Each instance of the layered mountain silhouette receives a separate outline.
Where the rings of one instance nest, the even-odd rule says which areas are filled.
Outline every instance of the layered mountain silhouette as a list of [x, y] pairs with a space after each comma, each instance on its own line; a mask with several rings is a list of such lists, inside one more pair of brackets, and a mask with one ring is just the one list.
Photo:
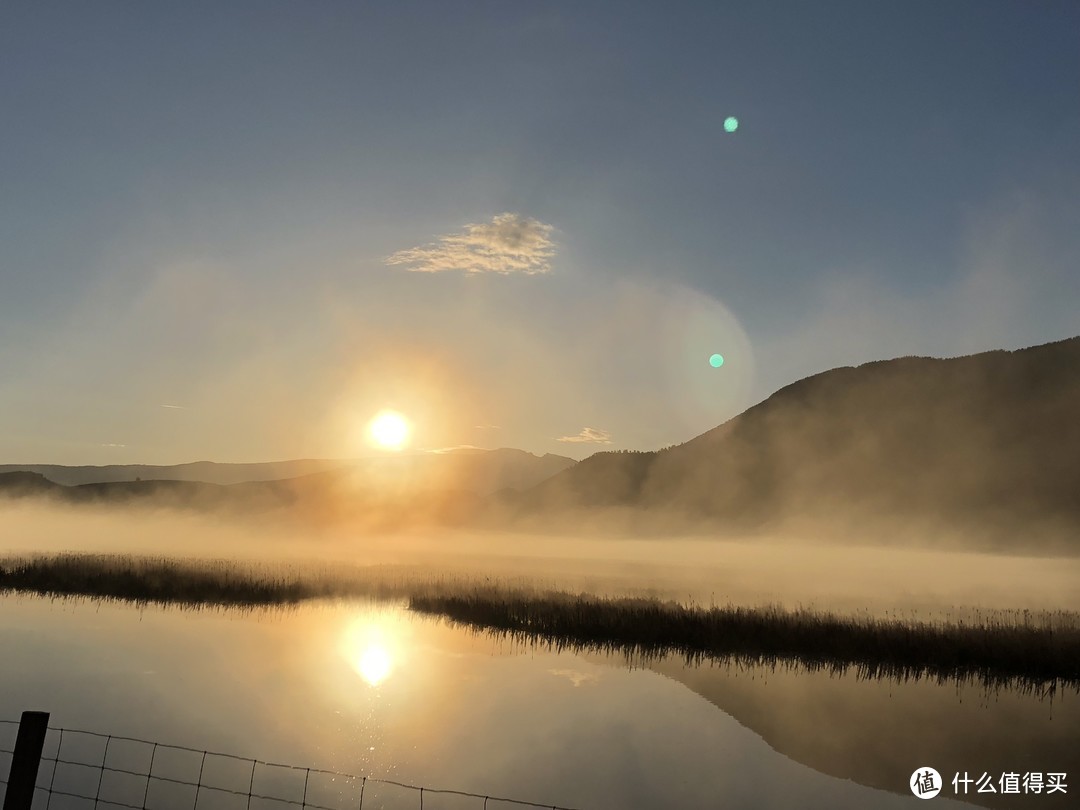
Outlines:
[[[515, 449], [481, 450], [473, 448], [446, 452], [388, 456], [354, 461], [291, 461], [262, 464], [217, 464], [209, 462], [170, 466], [124, 465], [97, 467], [66, 467], [58, 465], [10, 465], [0, 468], [0, 495], [19, 497], [37, 496], [74, 504], [142, 505], [245, 512], [290, 508], [301, 517], [320, 521], [361, 518], [379, 526], [421, 521], [460, 522], [476, 511], [483, 498], [493, 492], [510, 488], [528, 488], [576, 463], [573, 459], [550, 454], [540, 457]], [[269, 477], [314, 467], [321, 470], [285, 478]]]
[[[525, 521], [574, 524], [582, 515], [616, 511], [631, 515], [632, 525], [653, 520], [660, 526], [690, 525], [743, 531], [796, 521], [816, 532], [877, 532], [884, 524], [917, 532], [946, 525], [1001, 536], [1038, 532], [1075, 535], [1080, 525], [1080, 337], [1016, 351], [995, 351], [952, 359], [909, 357], [835, 369], [795, 382], [729, 421], [681, 445], [655, 452], [600, 452], [581, 462], [554, 455], [539, 457], [517, 450], [469, 451], [389, 457], [363, 462], [295, 461], [264, 465], [216, 465], [206, 462], [169, 468], [130, 467], [62, 468], [39, 465], [0, 467], [0, 493], [49, 495], [70, 500], [140, 500], [266, 508], [286, 505], [333, 517], [380, 511], [459, 523], [473, 520], [488, 526]], [[269, 480], [284, 471], [307, 470], [307, 474]], [[138, 476], [170, 480], [133, 481]]]
[[193, 481], [224, 485], [254, 481], [280, 480], [345, 467], [351, 462], [336, 460], [291, 460], [279, 462], [249, 463], [221, 463], [205, 461], [174, 465], [128, 465], [72, 466], [49, 464], [0, 464], [0, 474], [12, 472], [31, 472], [40, 474], [52, 482], [66, 486], [75, 486], [92, 483], [129, 482], [137, 479], [152, 480]]

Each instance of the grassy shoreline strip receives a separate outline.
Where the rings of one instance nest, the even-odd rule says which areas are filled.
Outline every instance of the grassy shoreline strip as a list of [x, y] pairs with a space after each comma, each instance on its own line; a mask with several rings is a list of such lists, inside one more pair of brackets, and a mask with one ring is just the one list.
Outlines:
[[316, 599], [368, 598], [406, 601], [411, 609], [481, 631], [561, 648], [615, 652], [646, 658], [677, 652], [689, 661], [732, 660], [752, 664], [796, 663], [809, 669], [854, 670], [862, 676], [901, 679], [978, 680], [988, 685], [1008, 685], [1031, 689], [1080, 688], [1080, 623], [1074, 613], [1037, 618], [1019, 613], [1013, 622], [935, 622], [840, 616], [817, 611], [759, 607], [699, 607], [644, 598], [621, 598], [538, 590], [466, 579], [388, 577], [377, 572], [285, 569], [220, 560], [185, 560], [102, 555], [63, 554], [0, 559], [0, 593], [19, 592], [51, 597], [83, 597], [194, 608], [285, 606]]
[[1058, 685], [1080, 687], [1080, 628], [1067, 626], [1056, 628], [1031, 624], [979, 626], [840, 617], [820, 612], [726, 606], [702, 608], [643, 600], [551, 595], [539, 598], [501, 594], [417, 596], [409, 601], [413, 610], [444, 616], [457, 623], [522, 640], [539, 640], [560, 649], [616, 651], [646, 658], [675, 651], [692, 661], [723, 660], [768, 664], [794, 660], [810, 669], [855, 670], [862, 676], [907, 679], [928, 676], [943, 680], [979, 680], [987, 684]]
[[181, 560], [109, 557], [102, 555], [58, 555], [0, 560], [0, 592], [10, 591], [57, 597], [77, 596], [145, 603], [173, 604], [188, 606], [253, 606], [295, 604], [305, 600], [335, 595], [333, 587], [293, 578], [257, 577], [228, 565], [201, 565]]

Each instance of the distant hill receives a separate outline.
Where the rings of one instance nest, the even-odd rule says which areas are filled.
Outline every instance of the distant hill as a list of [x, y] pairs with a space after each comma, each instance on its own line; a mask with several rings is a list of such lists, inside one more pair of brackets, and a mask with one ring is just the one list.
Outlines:
[[639, 453], [598, 453], [526, 492], [501, 496], [502, 504], [518, 515], [556, 514], [570, 510], [622, 507], [747, 529], [793, 519], [854, 531], [886, 522], [925, 525], [944, 523], [1014, 531], [1037, 524], [1080, 528], [1080, 337], [1017, 351], [994, 351], [950, 360], [910, 357], [830, 370], [789, 385], [740, 415], [686, 443], [662, 451]]
[[129, 504], [135, 502], [156, 506], [215, 508], [232, 507], [249, 509], [254, 507], [271, 508], [275, 506], [287, 505], [288, 501], [272, 488], [272, 482], [256, 482], [251, 484], [225, 485], [176, 480], [112, 481], [66, 486], [52, 482], [39, 473], [20, 471], [0, 473], [0, 497], [17, 498], [38, 496], [72, 504], [101, 503]]
[[[181, 465], [175, 468], [97, 468], [100, 475], [138, 474], [202, 475], [207, 481], [97, 481], [72, 488], [51, 489], [48, 479], [26, 478], [26, 472], [88, 477], [87, 468], [18, 467], [0, 478], [0, 493], [60, 497], [66, 500], [131, 501], [249, 509], [288, 506], [315, 520], [365, 517], [380, 525], [415, 519], [488, 526], [531, 525], [585, 530], [611, 515], [633, 530], [763, 531], [796, 528], [800, 535], [873, 540], [885, 532], [925, 540], [955, 529], [1009, 548], [1035, 548], [1035, 535], [1080, 547], [1080, 337], [1011, 352], [997, 351], [950, 359], [908, 357], [831, 370], [791, 384], [731, 420], [683, 444], [662, 451], [598, 453], [581, 462], [555, 455], [538, 456], [512, 449], [397, 455], [355, 462], [302, 461], [263, 465]], [[283, 467], [308, 465], [308, 473], [275, 480], [255, 479]]]
[[398, 454], [363, 460], [350, 467], [331, 472], [314, 474], [313, 479], [328, 481], [336, 478], [348, 480], [352, 485], [363, 485], [402, 493], [417, 489], [452, 489], [487, 495], [506, 488], [519, 489], [530, 488], [578, 463], [573, 459], [553, 454], [537, 456], [522, 450], [507, 448], [488, 450], [464, 449], [422, 454]]
[[224, 485], [253, 482], [282, 480], [323, 473], [331, 473], [371, 479], [373, 484], [423, 479], [428, 482], [452, 480], [459, 488], [485, 495], [503, 488], [527, 488], [575, 464], [575, 460], [551, 454], [539, 457], [524, 451], [506, 448], [494, 450], [464, 448], [445, 452], [392, 454], [360, 460], [317, 460], [309, 459], [254, 463], [222, 463], [203, 461], [174, 465], [127, 465], [75, 466], [40, 464], [1, 464], [0, 473], [27, 472], [40, 474], [53, 483], [69, 486], [115, 482], [156, 481], [185, 481]]
[[129, 465], [73, 466], [45, 464], [0, 464], [0, 473], [23, 471], [41, 474], [52, 482], [66, 486], [76, 486], [80, 484], [145, 480], [194, 481], [224, 485], [252, 481], [279, 480], [331, 469], [341, 468], [350, 462], [340, 460], [295, 460], [291, 461], [257, 463], [220, 463], [203, 461], [174, 465]]
[[38, 473], [26, 471], [9, 471], [0, 473], [0, 493], [18, 496], [36, 495], [53, 493], [63, 488]]
[[402, 523], [433, 522], [459, 524], [471, 519], [491, 493], [505, 489], [530, 488], [577, 463], [572, 459], [550, 454], [540, 457], [519, 450], [503, 448], [489, 451], [469, 450], [419, 455], [400, 455], [276, 482], [252, 483], [236, 486], [265, 491], [272, 488], [279, 500], [290, 503], [300, 512], [317, 521], [360, 520], [379, 526], [390, 526]]
[[[497, 490], [530, 487], [576, 463], [573, 459], [550, 454], [540, 457], [523, 451], [506, 448], [388, 456], [351, 462], [318, 462], [306, 461], [237, 465], [203, 462], [172, 467], [130, 466], [104, 467], [65, 467], [53, 465], [33, 465], [0, 473], [0, 497], [44, 497], [72, 504], [146, 505], [235, 512], [260, 512], [286, 508], [311, 521], [362, 520], [378, 527], [420, 522], [461, 523], [478, 509], [483, 497]], [[331, 468], [289, 478], [265, 480], [262, 475], [309, 466], [336, 465]], [[161, 477], [202, 475], [215, 481]], [[96, 479], [66, 486], [61, 482]], [[45, 474], [52, 474], [60, 481], [50, 480]]]

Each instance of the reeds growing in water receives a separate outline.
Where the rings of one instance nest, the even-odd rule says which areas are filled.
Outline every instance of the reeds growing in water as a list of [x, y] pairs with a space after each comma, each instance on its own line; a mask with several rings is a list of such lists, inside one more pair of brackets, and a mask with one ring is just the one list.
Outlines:
[[821, 611], [781, 609], [776, 607], [694, 606], [643, 599], [626, 599], [552, 593], [541, 595], [491, 589], [467, 594], [427, 595], [410, 599], [411, 609], [446, 617], [456, 623], [517, 640], [537, 640], [557, 650], [619, 652], [644, 660], [676, 652], [693, 664], [709, 660], [768, 666], [793, 661], [810, 670], [855, 671], [861, 677], [904, 680], [927, 677], [939, 680], [977, 681], [989, 686], [1018, 686], [1030, 689], [1080, 688], [1080, 617], [1069, 613], [995, 612], [984, 621], [933, 622], [836, 615]]
[[484, 632], [561, 649], [619, 652], [639, 659], [678, 653], [691, 662], [715, 660], [768, 665], [791, 662], [810, 669], [855, 670], [860, 676], [905, 679], [926, 677], [1052, 692], [1061, 686], [1080, 690], [1080, 616], [1064, 612], [993, 611], [984, 616], [935, 621], [838, 615], [814, 610], [787, 610], [776, 607], [698, 606], [646, 598], [605, 597], [548, 590], [482, 578], [444, 577], [417, 569], [313, 568], [103, 555], [58, 555], [0, 560], [0, 592], [26, 592], [53, 597], [82, 597], [191, 607], [243, 607], [295, 605], [305, 600], [367, 598], [402, 601], [412, 610]]

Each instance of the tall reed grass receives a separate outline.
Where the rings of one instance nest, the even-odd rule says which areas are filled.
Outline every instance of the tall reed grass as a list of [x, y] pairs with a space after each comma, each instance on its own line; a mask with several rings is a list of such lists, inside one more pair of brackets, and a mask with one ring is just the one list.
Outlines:
[[836, 615], [820, 611], [724, 606], [704, 607], [642, 599], [624, 599], [553, 593], [541, 595], [488, 588], [468, 594], [432, 594], [411, 598], [411, 609], [445, 617], [452, 622], [518, 641], [537, 641], [556, 650], [619, 652], [643, 660], [676, 652], [691, 662], [732, 661], [752, 666], [794, 662], [810, 670], [827, 669], [841, 674], [853, 668], [860, 677], [905, 680], [927, 678], [1043, 690], [1067, 687], [1080, 691], [1080, 617], [1071, 613], [991, 612], [984, 621], [933, 622]]
[[242, 607], [295, 605], [306, 600], [364, 598], [399, 601], [420, 614], [441, 617], [478, 631], [563, 650], [615, 652], [641, 659], [676, 653], [693, 663], [714, 660], [760, 665], [791, 663], [813, 670], [856, 671], [861, 677], [916, 678], [965, 681], [1051, 692], [1063, 686], [1080, 691], [1080, 617], [1076, 613], [1013, 611], [964, 612], [965, 618], [924, 621], [913, 619], [842, 616], [815, 610], [787, 610], [776, 607], [700, 606], [647, 598], [606, 597], [538, 589], [523, 582], [494, 581], [481, 577], [442, 577], [417, 568], [356, 568], [243, 564], [222, 560], [192, 560], [94, 555], [59, 555], [0, 559], [0, 592], [22, 592], [54, 597], [84, 597], [197, 608], [211, 606]]

